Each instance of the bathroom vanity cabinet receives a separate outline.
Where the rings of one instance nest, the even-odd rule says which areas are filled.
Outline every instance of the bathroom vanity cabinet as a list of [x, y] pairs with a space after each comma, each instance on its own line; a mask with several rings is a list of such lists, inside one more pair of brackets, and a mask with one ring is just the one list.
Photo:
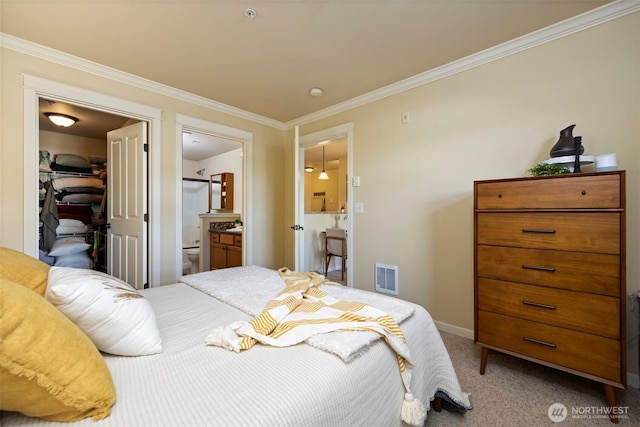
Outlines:
[[242, 266], [242, 233], [219, 230], [221, 231], [210, 231], [210, 270]]

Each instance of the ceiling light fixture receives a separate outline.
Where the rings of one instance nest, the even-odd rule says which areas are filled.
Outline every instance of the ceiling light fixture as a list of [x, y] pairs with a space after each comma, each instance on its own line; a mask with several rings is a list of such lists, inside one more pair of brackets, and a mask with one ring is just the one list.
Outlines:
[[323, 91], [321, 88], [317, 87], [314, 87], [310, 89], [309, 93], [311, 96], [318, 97], [323, 95]]
[[69, 115], [58, 113], [44, 113], [49, 119], [52, 122], [58, 126], [63, 127], [67, 127], [71, 126], [79, 120], [77, 118]]
[[322, 171], [319, 176], [319, 179], [324, 180], [328, 180], [329, 178], [329, 177], [325, 170], [325, 148], [323, 145], [322, 150], [323, 150], [322, 163], [323, 167]]
[[257, 15], [257, 13], [254, 9], [250, 8], [246, 8], [244, 12], [245, 18], [246, 16], [249, 20], [253, 20]]
[[304, 169], [305, 172], [308, 173], [312, 172], [314, 169], [314, 168], [310, 166], [306, 166]]

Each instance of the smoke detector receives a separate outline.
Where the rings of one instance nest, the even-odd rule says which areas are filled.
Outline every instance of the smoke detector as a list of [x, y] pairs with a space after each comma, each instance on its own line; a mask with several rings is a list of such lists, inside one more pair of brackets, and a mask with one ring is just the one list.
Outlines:
[[253, 20], [257, 15], [257, 13], [254, 9], [250, 8], [246, 8], [244, 12], [245, 18], [246, 16], [249, 20]]

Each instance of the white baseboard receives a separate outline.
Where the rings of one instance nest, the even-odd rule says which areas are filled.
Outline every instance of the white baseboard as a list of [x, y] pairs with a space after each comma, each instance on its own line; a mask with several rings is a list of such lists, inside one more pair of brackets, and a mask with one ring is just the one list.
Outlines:
[[[438, 321], [434, 321], [435, 324], [438, 330], [441, 331], [465, 338], [474, 340], [474, 331], [469, 329], [464, 328]], [[627, 372], [627, 383], [628, 387], [640, 388], [640, 375], [631, 372]]]
[[438, 330], [441, 331], [453, 334], [454, 335], [474, 340], [474, 331], [469, 329], [464, 328], [442, 322], [438, 321], [434, 321], [435, 324]]

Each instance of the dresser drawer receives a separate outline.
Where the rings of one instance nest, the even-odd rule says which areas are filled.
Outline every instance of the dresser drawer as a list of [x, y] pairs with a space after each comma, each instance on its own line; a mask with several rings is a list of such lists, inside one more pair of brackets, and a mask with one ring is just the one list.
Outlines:
[[552, 287], [618, 297], [620, 296], [620, 255], [615, 255], [507, 247], [478, 245], [476, 251], [477, 273], [479, 277]]
[[622, 382], [621, 355], [620, 342], [615, 340], [526, 320], [478, 310], [478, 342], [551, 363], [570, 369], [580, 371], [618, 383]]
[[478, 309], [512, 316], [607, 337], [616, 339], [620, 338], [620, 302], [618, 298], [535, 286], [488, 279], [478, 279]]
[[598, 213], [593, 212], [587, 213], [578, 212], [566, 213], [506, 213], [478, 213], [476, 217], [477, 244], [575, 251], [614, 254], [620, 254], [621, 214], [616, 212]]
[[595, 175], [558, 177], [528, 178], [505, 181], [494, 180], [476, 182], [476, 209], [573, 209], [596, 208], [621, 208], [621, 179], [619, 174], [599, 174]]
[[242, 236], [234, 236], [234, 246], [241, 247], [242, 247]]

